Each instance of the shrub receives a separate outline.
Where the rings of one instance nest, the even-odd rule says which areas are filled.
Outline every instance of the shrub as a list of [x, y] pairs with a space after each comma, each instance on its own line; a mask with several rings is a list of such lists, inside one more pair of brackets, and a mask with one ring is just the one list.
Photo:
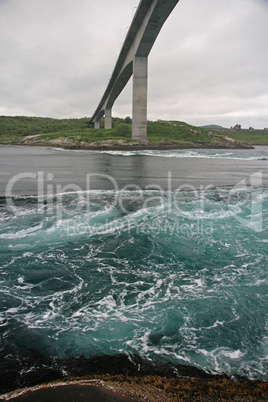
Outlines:
[[130, 129], [129, 125], [124, 123], [121, 123], [116, 126], [116, 131], [119, 136], [126, 136], [130, 133]]

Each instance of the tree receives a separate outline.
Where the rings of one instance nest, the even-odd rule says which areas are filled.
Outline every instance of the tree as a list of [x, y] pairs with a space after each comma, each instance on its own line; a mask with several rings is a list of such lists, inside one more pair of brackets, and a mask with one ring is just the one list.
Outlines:
[[236, 124], [234, 127], [234, 129], [241, 130], [241, 125], [240, 124]]
[[128, 124], [132, 124], [132, 120], [130, 116], [127, 116], [124, 120], [125, 123]]

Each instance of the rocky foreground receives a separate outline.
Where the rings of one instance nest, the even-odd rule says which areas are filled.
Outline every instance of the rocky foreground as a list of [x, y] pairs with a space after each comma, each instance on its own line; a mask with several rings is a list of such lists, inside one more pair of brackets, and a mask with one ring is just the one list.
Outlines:
[[[268, 401], [268, 382], [247, 379], [243, 377], [211, 374], [191, 366], [178, 365], [174, 366], [168, 365], [155, 365], [138, 357], [132, 356], [133, 362], [125, 355], [117, 355], [113, 356], [101, 356], [88, 359], [82, 357], [59, 362], [53, 368], [48, 361], [40, 358], [40, 363], [36, 362], [36, 370], [25, 362], [21, 362], [22, 370], [19, 371], [14, 367], [8, 369], [0, 382], [2, 393], [0, 400], [9, 400], [21, 402], [34, 402], [83, 401], [148, 401], [152, 402], [159, 401], [248, 401]], [[70, 373], [68, 377], [64, 376], [66, 372]]]
[[268, 383], [255, 381], [235, 381], [223, 378], [219, 379], [181, 378], [169, 378], [157, 376], [127, 377], [120, 375], [113, 376], [107, 375], [79, 378], [71, 378], [65, 381], [50, 383], [43, 385], [16, 391], [0, 396], [0, 400], [11, 400], [20, 402], [43, 401], [51, 401], [49, 402], [64, 400], [86, 401], [90, 400], [99, 401], [145, 401], [154, 402], [159, 401], [163, 402], [174, 401], [199, 401], [203, 402], [208, 401], [268, 401]]

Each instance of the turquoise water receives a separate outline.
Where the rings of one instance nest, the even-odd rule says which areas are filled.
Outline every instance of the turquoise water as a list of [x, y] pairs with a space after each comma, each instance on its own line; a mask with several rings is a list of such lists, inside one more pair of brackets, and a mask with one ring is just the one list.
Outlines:
[[[267, 149], [224, 151], [214, 150], [174, 151], [146, 151], [146, 156], [140, 153], [73, 151], [9, 147], [4, 149], [3, 158], [8, 155], [5, 164], [10, 163], [9, 171], [15, 174], [16, 162], [27, 174], [15, 184], [22, 194], [0, 198], [0, 357], [5, 359], [0, 368], [4, 373], [17, 362], [32, 359], [32, 371], [36, 364], [36, 356], [60, 360], [74, 357], [125, 354], [129, 356], [137, 355], [153, 362], [189, 365], [214, 374], [241, 375], [251, 379], [268, 380], [268, 322], [267, 318], [268, 214]], [[34, 195], [35, 183], [30, 183], [30, 175], [46, 166], [55, 177], [66, 181], [65, 172], [80, 185], [82, 181], [76, 170], [77, 164], [83, 172], [98, 173], [99, 186], [104, 188], [56, 193], [50, 181], [45, 185], [46, 193]], [[101, 175], [113, 172], [118, 183], [125, 184], [125, 175], [130, 186], [107, 189]], [[171, 177], [170, 171], [176, 178], [175, 184], [162, 189], [163, 177]], [[203, 172], [205, 172], [205, 185], [201, 183]], [[184, 176], [186, 169], [189, 174], [187, 183]], [[145, 174], [151, 181], [144, 181]]]
[[[1, 305], [0, 326], [2, 338], [1, 356], [27, 357], [29, 349], [41, 351], [45, 356], [60, 358], [122, 353], [139, 355], [154, 361], [188, 364], [213, 373], [241, 374], [251, 378], [267, 379], [268, 326], [267, 321], [267, 255], [268, 191], [254, 188], [241, 189], [230, 195], [230, 189], [213, 189], [205, 191], [186, 191], [166, 193], [125, 191], [118, 194], [111, 191], [98, 191], [58, 195], [45, 202], [33, 196], [15, 197], [12, 205], [6, 206], [6, 200], [2, 199], [0, 220], [1, 286]], [[261, 204], [262, 220], [258, 219]]]

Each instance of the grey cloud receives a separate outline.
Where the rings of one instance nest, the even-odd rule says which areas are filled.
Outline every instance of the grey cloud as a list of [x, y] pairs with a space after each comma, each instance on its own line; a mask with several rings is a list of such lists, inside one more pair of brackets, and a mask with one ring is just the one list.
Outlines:
[[[259, 127], [268, 126], [268, 58], [266, 40], [268, 32], [268, 3], [262, 0], [204, 0], [201, 5], [199, 0], [180, 0], [162, 29], [149, 57], [149, 84], [148, 119], [164, 118], [182, 120], [194, 124], [216, 123], [229, 126], [239, 122], [246, 127], [252, 125]], [[77, 2], [69, 0], [0, 0], [0, 113], [9, 115], [20, 114], [59, 117], [71, 117], [90, 116], [94, 111], [107, 85], [127, 30], [139, 0], [104, 0], [97, 2], [81, 0]], [[113, 115], [122, 116], [131, 115], [131, 81], [114, 104]]]

